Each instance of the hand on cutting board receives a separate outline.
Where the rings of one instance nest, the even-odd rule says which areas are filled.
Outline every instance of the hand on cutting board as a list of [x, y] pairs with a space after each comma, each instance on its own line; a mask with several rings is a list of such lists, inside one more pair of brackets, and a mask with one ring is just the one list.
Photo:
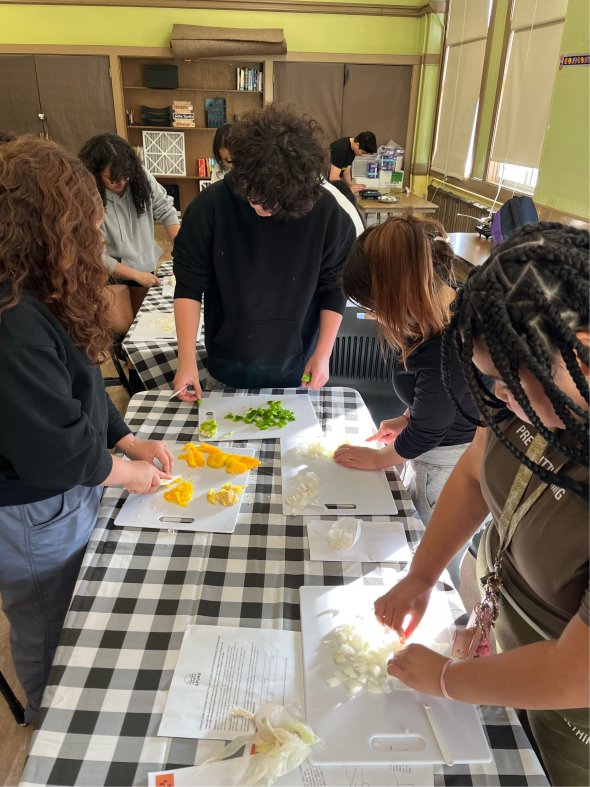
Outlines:
[[367, 447], [344, 444], [336, 449], [334, 453], [334, 461], [343, 466], [364, 470], [375, 470], [387, 468], [392, 464], [382, 450]]
[[411, 644], [396, 653], [388, 662], [387, 669], [388, 674], [400, 680], [406, 685], [414, 690], [435, 696], [443, 697], [440, 685], [440, 678], [442, 670], [447, 658], [432, 650], [422, 645], [416, 644]]
[[126, 467], [125, 474], [122, 485], [128, 492], [136, 494], [143, 494], [152, 493], [160, 489], [160, 480], [163, 478], [171, 478], [170, 474], [159, 471], [152, 463], [142, 460], [136, 460], [129, 462], [125, 462]]
[[[410, 573], [386, 593], [375, 601], [374, 606], [375, 615], [379, 623], [396, 631], [400, 637], [409, 638], [422, 618], [429, 602], [433, 587], [420, 578]], [[405, 619], [409, 616], [409, 620]]]
[[[187, 402], [197, 402], [202, 396], [202, 391], [200, 383], [198, 369], [196, 363], [184, 365], [179, 362], [178, 370], [173, 382], [173, 390], [179, 392], [177, 395], [180, 400]], [[191, 387], [192, 391], [186, 388]]]
[[153, 464], [156, 459], [159, 463], [165, 473], [170, 473], [174, 464], [174, 459], [172, 454], [166, 445], [163, 441], [135, 438], [125, 450], [126, 455], [133, 460], [144, 460]]

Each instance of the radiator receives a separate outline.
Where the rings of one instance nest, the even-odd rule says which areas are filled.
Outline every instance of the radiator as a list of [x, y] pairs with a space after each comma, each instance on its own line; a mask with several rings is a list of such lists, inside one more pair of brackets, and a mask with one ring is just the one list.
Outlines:
[[438, 210], [435, 215], [448, 233], [455, 232], [474, 232], [476, 225], [481, 218], [489, 216], [489, 211], [485, 206], [467, 200], [457, 195], [431, 185], [428, 188], [428, 200], [438, 206]]

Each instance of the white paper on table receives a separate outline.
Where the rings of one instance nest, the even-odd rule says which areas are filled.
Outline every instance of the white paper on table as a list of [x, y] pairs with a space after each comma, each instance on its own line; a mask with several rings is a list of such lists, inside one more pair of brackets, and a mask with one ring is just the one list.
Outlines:
[[407, 543], [404, 526], [401, 522], [377, 521], [365, 521], [361, 520], [359, 541], [352, 547], [347, 549], [336, 549], [329, 546], [327, 538], [328, 532], [334, 522], [325, 520], [312, 520], [307, 525], [308, 541], [311, 560], [350, 562], [410, 562], [412, 554]]
[[[306, 761], [300, 767], [278, 779], [275, 783], [278, 787], [391, 787], [428, 787], [434, 784], [433, 766], [396, 764], [377, 767], [340, 766], [332, 767], [315, 766]], [[248, 756], [200, 766], [158, 772], [149, 774], [148, 787], [162, 787], [166, 784], [170, 787], [231, 787], [242, 784], [242, 779], [248, 766]]]
[[152, 311], [139, 314], [137, 322], [132, 331], [130, 337], [134, 341], [145, 341], [161, 338], [176, 339], [176, 331], [174, 315], [172, 311], [167, 312], [161, 311]]
[[254, 731], [254, 725], [247, 719], [230, 715], [235, 707], [255, 712], [266, 703], [289, 705], [301, 710], [304, 706], [302, 670], [302, 655], [300, 633], [273, 629], [255, 629], [225, 626], [193, 625], [186, 628], [158, 733], [160, 736], [230, 740], [240, 735]]

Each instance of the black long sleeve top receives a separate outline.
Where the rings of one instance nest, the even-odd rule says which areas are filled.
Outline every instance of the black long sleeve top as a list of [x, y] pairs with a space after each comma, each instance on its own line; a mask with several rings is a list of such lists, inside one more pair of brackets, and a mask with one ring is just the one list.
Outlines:
[[355, 236], [353, 222], [325, 189], [309, 214], [297, 219], [284, 219], [258, 216], [248, 202], [235, 194], [231, 173], [194, 199], [186, 211], [174, 247], [175, 298], [205, 299], [205, 340], [208, 356], [208, 368], [212, 375], [228, 385], [237, 387], [298, 386], [304, 366], [317, 343], [320, 310], [343, 312], [345, 301], [341, 291], [341, 269]]
[[[413, 459], [439, 446], [452, 446], [471, 442], [476, 428], [458, 410], [447, 394], [443, 382], [441, 368], [441, 354], [442, 336], [437, 336], [419, 345], [407, 358], [407, 369], [399, 359], [394, 365], [393, 383], [397, 396], [408, 407], [410, 414], [409, 424], [396, 438], [394, 446], [397, 453], [407, 459]], [[450, 379], [453, 393], [465, 411], [474, 418], [478, 418], [478, 412], [467, 386], [457, 353], [453, 349], [450, 359]]]
[[21, 504], [43, 500], [61, 493], [78, 485], [95, 486], [103, 482], [112, 469], [112, 458], [107, 449], [113, 446], [130, 431], [106, 393], [100, 369], [92, 366], [82, 350], [74, 344], [63, 325], [40, 301], [24, 293], [20, 302], [0, 316], [0, 506]]

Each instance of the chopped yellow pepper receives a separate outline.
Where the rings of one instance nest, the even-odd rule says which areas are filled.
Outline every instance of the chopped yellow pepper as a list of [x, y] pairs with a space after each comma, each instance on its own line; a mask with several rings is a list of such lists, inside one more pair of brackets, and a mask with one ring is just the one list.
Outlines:
[[174, 503], [185, 508], [193, 496], [194, 488], [192, 483], [181, 479], [176, 485], [164, 492], [164, 498], [169, 502]]
[[241, 494], [246, 487], [235, 485], [230, 482], [225, 482], [219, 490], [212, 488], [208, 491], [207, 498], [210, 503], [215, 504], [219, 502], [221, 505], [228, 506], [235, 505], [239, 500]]

